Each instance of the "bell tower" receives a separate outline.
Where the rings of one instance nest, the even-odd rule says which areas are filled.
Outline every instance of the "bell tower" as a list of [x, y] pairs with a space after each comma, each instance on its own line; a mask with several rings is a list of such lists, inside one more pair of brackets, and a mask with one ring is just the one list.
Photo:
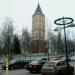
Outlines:
[[39, 2], [37, 6], [37, 7], [32, 17], [32, 34], [33, 40], [44, 40], [45, 38], [45, 16], [42, 11], [40, 7]]
[[42, 11], [40, 6], [38, 2], [38, 4], [37, 7], [33, 15], [32, 16], [32, 37], [33, 39], [31, 45], [33, 54], [34, 53], [43, 53], [44, 52], [45, 54], [46, 50], [45, 45], [46, 45], [45, 38], [45, 16]]

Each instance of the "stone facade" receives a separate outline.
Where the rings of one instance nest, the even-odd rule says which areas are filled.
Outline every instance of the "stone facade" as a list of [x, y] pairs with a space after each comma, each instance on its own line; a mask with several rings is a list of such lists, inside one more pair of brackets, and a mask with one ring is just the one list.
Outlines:
[[32, 34], [33, 40], [44, 40], [45, 38], [45, 18], [44, 14], [43, 14], [39, 4], [38, 4], [37, 8], [35, 12], [32, 17]]
[[32, 39], [31, 45], [32, 53], [46, 53], [47, 51], [47, 47], [46, 49], [47, 42], [45, 40], [45, 16], [42, 11], [39, 4], [38, 5], [32, 17], [32, 35], [33, 41]]
[[41, 40], [33, 40], [31, 43], [32, 54], [33, 53], [47, 53], [48, 52], [47, 41]]

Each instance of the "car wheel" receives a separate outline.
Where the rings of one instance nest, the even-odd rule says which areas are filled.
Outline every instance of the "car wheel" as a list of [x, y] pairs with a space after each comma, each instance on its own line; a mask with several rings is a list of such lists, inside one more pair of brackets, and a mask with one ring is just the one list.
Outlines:
[[11, 70], [13, 70], [15, 68], [11, 66]]
[[63, 75], [63, 71], [61, 70], [59, 70], [56, 75]]
[[30, 69], [30, 73], [33, 73], [32, 69], [31, 71]]
[[70, 75], [73, 75], [74, 71], [74, 68], [71, 68], [69, 72]]
[[25, 70], [26, 68], [26, 66], [24, 65]]
[[74, 72], [74, 68], [72, 68], [71, 71], [72, 75]]
[[41, 73], [41, 71], [36, 71], [37, 73]]
[[42, 73], [40, 74], [44, 75], [46, 74]]

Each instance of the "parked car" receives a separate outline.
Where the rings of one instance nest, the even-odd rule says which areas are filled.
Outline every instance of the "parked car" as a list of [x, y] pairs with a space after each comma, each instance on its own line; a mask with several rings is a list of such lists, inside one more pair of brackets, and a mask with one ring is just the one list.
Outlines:
[[70, 57], [71, 61], [75, 61], [75, 56], [71, 56], [73, 57]]
[[50, 59], [49, 57], [49, 61], [58, 60], [61, 58], [55, 57], [51, 57]]
[[56, 60], [52, 61], [49, 61], [43, 65], [42, 69], [41, 70], [41, 74], [44, 75], [65, 75], [72, 74], [74, 73], [74, 67], [69, 64], [69, 70], [68, 74], [67, 73], [67, 68], [66, 61], [60, 60]]
[[[71, 61], [71, 57], [68, 56], [68, 61], [70, 62]], [[66, 61], [66, 57], [62, 57], [61, 59], [65, 61]]]
[[26, 70], [30, 71], [31, 73], [36, 72], [41, 72], [41, 69], [44, 63], [46, 63], [46, 62], [39, 60], [35, 60], [31, 62], [26, 65]]
[[48, 57], [44, 57], [40, 59], [39, 60], [43, 62], [47, 62], [48, 61]]
[[[11, 60], [9, 64], [8, 63], [8, 68], [9, 70], [18, 69], [25, 68], [25, 65], [29, 63], [31, 61], [27, 60], [28, 61], [20, 60]], [[7, 69], [6, 68], [6, 64], [3, 64], [2, 67], [3, 70]]]

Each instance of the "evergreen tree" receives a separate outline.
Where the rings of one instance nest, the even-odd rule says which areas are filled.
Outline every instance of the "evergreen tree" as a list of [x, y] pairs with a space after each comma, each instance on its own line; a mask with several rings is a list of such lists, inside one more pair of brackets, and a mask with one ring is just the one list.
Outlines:
[[20, 44], [19, 40], [17, 35], [14, 36], [13, 44], [14, 48], [13, 46], [14, 50], [15, 55], [16, 54], [20, 54], [21, 53]]

